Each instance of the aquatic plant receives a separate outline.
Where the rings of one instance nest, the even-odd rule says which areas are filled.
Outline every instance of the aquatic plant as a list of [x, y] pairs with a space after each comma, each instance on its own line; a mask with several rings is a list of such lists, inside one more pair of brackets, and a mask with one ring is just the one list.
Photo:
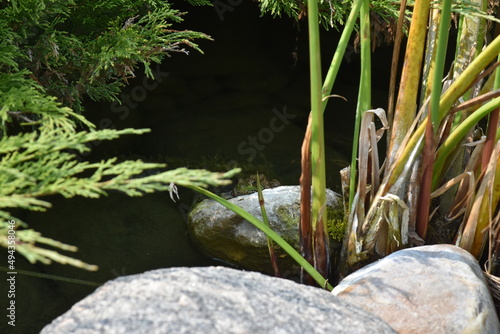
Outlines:
[[[456, 221], [460, 227], [449, 230], [455, 236], [438, 242], [457, 243], [474, 254], [479, 259], [488, 240], [489, 271], [498, 258], [498, 209], [500, 176], [496, 173], [499, 160], [498, 112], [500, 105], [498, 86], [500, 81], [494, 71], [498, 64], [490, 65], [500, 53], [500, 36], [496, 36], [488, 45], [485, 38], [487, 22], [498, 21], [486, 12], [499, 9], [495, 3], [484, 0], [435, 3], [428, 0], [402, 1], [398, 10], [395, 3], [361, 0], [353, 1], [339, 42], [322, 86], [318, 16], [325, 23], [325, 14], [350, 4], [315, 0], [291, 2], [260, 0], [262, 11], [276, 15], [287, 14], [299, 20], [307, 16], [310, 42], [311, 100], [311, 114], [303, 145], [301, 185], [303, 189], [301, 219], [302, 256], [292, 255], [302, 266], [307, 260], [306, 271], [322, 286], [328, 273], [328, 246], [326, 238], [324, 187], [324, 162], [322, 127], [322, 113], [331, 95], [331, 91], [350, 37], [359, 15], [359, 39], [361, 58], [361, 73], [356, 114], [355, 138], [350, 169], [349, 196], [345, 219], [348, 224], [337, 277], [341, 277], [364, 265], [399, 249], [436, 241], [436, 234], [428, 236], [428, 227], [439, 229], [440, 220]], [[371, 96], [371, 49], [374, 44], [371, 35], [371, 13], [376, 8], [395, 20], [400, 13], [394, 38], [396, 42], [391, 77], [391, 89], [387, 113], [382, 108], [372, 109]], [[449, 74], [444, 76], [446, 54], [452, 16], [460, 21], [454, 65]], [[408, 31], [405, 61], [398, 93], [395, 99], [399, 52], [403, 31]], [[489, 115], [487, 134], [483, 142], [477, 142], [474, 135], [481, 119]], [[388, 145], [385, 164], [379, 162], [378, 143], [387, 129]], [[275, 237], [269, 229], [253, 222], [275, 241]], [[318, 11], [318, 6], [330, 5], [331, 11]], [[381, 119], [382, 127], [377, 130], [375, 118]], [[312, 185], [312, 211], [309, 206]], [[453, 195], [444, 196], [447, 190]]]
[[[465, 141], [474, 141], [472, 129], [478, 126], [479, 120], [499, 107], [500, 102], [494, 89], [482, 79], [481, 72], [492, 73], [490, 65], [497, 57], [500, 51], [500, 37], [496, 38], [482, 50], [471, 53], [472, 45], [465, 42], [463, 36], [459, 34], [455, 65], [448, 76], [443, 77], [452, 7], [452, 1], [445, 1], [439, 6], [428, 1], [415, 1], [403, 69], [394, 111], [389, 112], [388, 128], [390, 132], [385, 164], [381, 168], [373, 154], [380, 134], [375, 134], [375, 123], [370, 121], [368, 127], [360, 126], [359, 144], [361, 148], [358, 155], [359, 169], [353, 176], [358, 178], [355, 194], [350, 204], [349, 233], [344, 246], [342, 276], [377, 258], [385, 256], [398, 249], [420, 245], [426, 242], [455, 242], [454, 237], [436, 240], [437, 234], [428, 235], [428, 227], [436, 229], [443, 219], [450, 221], [458, 218], [464, 222], [470, 220], [467, 208], [473, 203], [464, 201], [464, 193], [455, 192], [450, 198], [442, 195], [446, 189], [451, 189], [451, 184], [474, 174], [479, 177], [481, 170], [480, 164], [465, 171], [459, 168], [453, 171], [452, 167], [467, 166], [468, 158], [463, 153]], [[461, 20], [475, 20], [480, 22], [486, 18], [475, 15], [487, 2], [479, 2], [475, 11], [471, 9], [460, 12]], [[474, 45], [483, 45], [484, 32], [479, 33], [484, 24], [477, 24]], [[477, 98], [485, 105], [476, 104], [466, 113], [462, 111], [457, 114], [457, 106], [463, 104], [470, 107]], [[493, 133], [487, 140], [496, 142], [497, 122], [490, 119], [489, 127]], [[496, 159], [490, 150], [482, 163], [484, 169], [490, 158]], [[432, 65], [428, 71], [422, 71], [424, 58]], [[486, 235], [474, 241], [475, 246], [484, 245]], [[455, 228], [448, 231], [463, 239], [462, 233]], [[496, 203], [491, 203], [490, 216], [494, 217]], [[474, 199], [472, 182], [467, 198]], [[459, 61], [465, 54], [468, 60], [457, 67]], [[431, 27], [427, 30], [428, 18], [431, 17]], [[422, 101], [416, 100], [420, 89]], [[480, 258], [480, 252], [472, 252], [476, 257]], [[370, 136], [362, 137], [367, 131]], [[467, 2], [468, 8], [474, 4]], [[450, 200], [456, 204], [449, 206]], [[469, 28], [468, 34], [475, 30]], [[449, 210], [459, 213], [453, 215]], [[371, 165], [371, 171], [365, 168]]]

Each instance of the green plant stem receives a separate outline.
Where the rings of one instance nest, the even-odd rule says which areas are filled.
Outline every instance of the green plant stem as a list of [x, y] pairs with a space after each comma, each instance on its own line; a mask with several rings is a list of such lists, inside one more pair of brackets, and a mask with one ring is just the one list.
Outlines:
[[433, 184], [432, 189], [436, 189], [441, 175], [440, 171], [442, 171], [447, 158], [465, 136], [479, 121], [497, 108], [500, 108], [500, 98], [495, 98], [478, 109], [460, 124], [449, 136], [437, 151], [435, 165], [434, 163]]
[[356, 190], [356, 176], [358, 152], [359, 145], [358, 140], [362, 117], [365, 111], [371, 109], [371, 54], [370, 31], [369, 0], [363, 0], [360, 9], [360, 19], [361, 23], [360, 27], [361, 31], [361, 39], [360, 43], [361, 47], [361, 72], [360, 83], [356, 113], [354, 132], [354, 140], [351, 159], [351, 166], [350, 183], [349, 187], [350, 191], [349, 196], [349, 208], [351, 209]]
[[452, 0], [443, 0], [442, 5], [441, 17], [438, 36], [435, 61], [435, 68], [433, 72], [433, 80], [431, 94], [431, 121], [434, 132], [437, 131], [440, 119], [439, 114], [439, 104], [441, 93], [441, 83], [444, 70], [446, 54], [448, 43], [448, 39], [451, 16], [451, 8]]
[[325, 110], [334, 84], [348, 44], [358, 16], [360, 8], [364, 0], [355, 0], [352, 6], [350, 13], [346, 22], [335, 52], [333, 57], [328, 71], [326, 75], [324, 83], [322, 87], [322, 104], [321, 109], [323, 113]]
[[339, 41], [328, 71], [326, 75], [325, 80], [323, 86], [323, 95], [322, 108], [324, 112], [329, 99], [327, 98], [330, 94], [340, 67], [343, 58], [358, 16], [361, 5], [364, 0], [356, 0], [353, 4], [350, 13], [346, 22]]
[[309, 48], [310, 66], [310, 82], [312, 126], [311, 129], [311, 158], [312, 180], [312, 222], [313, 243], [314, 261], [316, 269], [327, 276], [329, 268], [329, 251], [326, 224], [327, 219], [326, 212], [326, 178], [324, 142], [323, 114], [322, 105], [322, 84], [321, 61], [321, 53], [319, 33], [318, 8], [318, 4], [317, 0], [308, 0], [308, 7]]
[[246, 211], [229, 201], [222, 198], [203, 188], [195, 186], [186, 186], [216, 201], [228, 209], [234, 212], [255, 226], [263, 232], [277, 244], [297, 262], [305, 270], [320, 286], [330, 290], [334, 289], [322, 275], [312, 266], [288, 243], [269, 227], [252, 215]]
[[456, 101], [462, 96], [476, 79], [480, 72], [488, 66], [488, 64], [496, 58], [500, 52], [500, 34], [473, 60], [456, 80], [452, 84], [441, 97], [439, 108], [439, 122], [443, 119]]

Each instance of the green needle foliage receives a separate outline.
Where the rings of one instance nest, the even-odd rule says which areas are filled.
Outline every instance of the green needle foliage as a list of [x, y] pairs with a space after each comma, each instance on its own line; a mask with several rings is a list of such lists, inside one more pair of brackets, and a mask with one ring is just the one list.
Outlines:
[[190, 5], [197, 6], [204, 6], [206, 5], [211, 6], [213, 5], [211, 0], [186, 0]]
[[79, 112], [82, 110], [81, 98], [86, 95], [95, 100], [116, 100], [120, 89], [128, 79], [134, 77], [134, 72], [139, 64], [143, 65], [147, 77], [153, 77], [150, 67], [151, 62], [158, 63], [166, 56], [173, 52], [188, 53], [186, 46], [201, 51], [192, 40], [200, 38], [210, 38], [205, 34], [186, 30], [178, 31], [171, 29], [172, 25], [182, 20], [181, 14], [178, 10], [172, 9], [168, 2], [155, 0], [141, 1], [136, 0], [92, 1], [61, 0], [55, 1], [23, 0], [8, 2], [0, 12], [0, 37], [3, 42], [0, 46], [4, 64], [10, 67], [7, 72], [13, 74], [22, 69], [30, 70], [30, 76], [34, 81], [43, 86], [49, 95], [57, 97], [61, 103]]
[[[13, 214], [18, 209], [45, 211], [52, 205], [42, 197], [57, 194], [70, 198], [76, 196], [95, 198], [105, 195], [111, 190], [123, 192], [133, 197], [156, 191], [170, 191], [172, 198], [177, 185], [202, 187], [229, 184], [229, 180], [238, 170], [222, 173], [181, 168], [146, 176], [148, 170], [164, 168], [164, 164], [146, 163], [139, 160], [118, 162], [116, 158], [95, 162], [82, 161], [81, 154], [90, 150], [88, 144], [94, 141], [111, 140], [124, 135], [140, 135], [149, 129], [95, 130], [95, 126], [84, 117], [82, 99], [87, 96], [94, 100], [116, 100], [120, 90], [141, 64], [148, 77], [152, 78], [151, 63], [158, 63], [172, 52], [188, 53], [187, 47], [200, 51], [193, 39], [210, 37], [199, 32], [173, 30], [171, 26], [182, 20], [181, 14], [164, 1], [114, 0], [110, 1], [34, 0], [0, 1], [0, 245], [20, 253], [33, 263], [39, 261], [47, 264], [54, 261], [96, 271], [97, 267], [40, 246], [45, 245], [61, 250], [74, 252], [78, 248], [42, 236]], [[12, 226], [16, 230], [12, 239]], [[207, 1], [196, 1], [201, 5]]]
[[[337, 28], [344, 25], [346, 19], [351, 9], [353, 1], [349, 0], [334, 1], [332, 0], [316, 0], [318, 8], [318, 19], [321, 25], [326, 29], [333, 28]], [[258, 0], [260, 5], [262, 14], [270, 14], [279, 17], [285, 15], [298, 21], [299, 20], [307, 17], [306, 13], [308, 0]], [[383, 19], [387, 20], [391, 18], [397, 18], [398, 14], [398, 7], [396, 2], [387, 0], [374, 0], [369, 2], [372, 10]]]

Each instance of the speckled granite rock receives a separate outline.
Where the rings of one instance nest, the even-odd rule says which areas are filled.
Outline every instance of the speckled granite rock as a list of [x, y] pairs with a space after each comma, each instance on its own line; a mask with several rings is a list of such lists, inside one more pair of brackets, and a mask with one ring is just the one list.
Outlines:
[[490, 293], [482, 271], [477, 262], [470, 253], [452, 245], [432, 245], [402, 250], [394, 253], [377, 262], [363, 268], [345, 278], [332, 292], [341, 299], [359, 306], [367, 311], [379, 316], [400, 333], [424, 333], [428, 334], [453, 333], [500, 333], [500, 325]]
[[121, 277], [109, 282], [75, 305], [71, 309], [43, 329], [41, 334], [86, 334], [95, 333], [118, 334], [132, 333], [136, 334], [195, 333], [271, 333], [290, 334], [317, 333], [356, 334], [371, 333], [396, 333], [385, 323], [377, 317], [370, 314], [337, 298], [325, 290], [297, 284], [289, 280], [275, 278], [252, 272], [244, 272], [222, 267], [203, 267], [201, 268], [176, 268], [156, 270], [137, 275]]

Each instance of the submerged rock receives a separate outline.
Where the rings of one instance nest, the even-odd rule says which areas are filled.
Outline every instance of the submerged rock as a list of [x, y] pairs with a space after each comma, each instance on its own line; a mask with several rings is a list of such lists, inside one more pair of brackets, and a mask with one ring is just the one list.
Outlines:
[[500, 325], [490, 293], [482, 271], [477, 262], [471, 254], [462, 249], [452, 245], [432, 245], [402, 250], [394, 253], [377, 262], [367, 266], [346, 277], [332, 292], [341, 299], [354, 304], [382, 318], [400, 333], [493, 333], [500, 333]]
[[206, 267], [202, 268], [176, 268], [156, 270], [137, 275], [121, 277], [109, 282], [75, 305], [67, 312], [53, 321], [42, 330], [41, 334], [60, 334], [95, 333], [118, 334], [132, 333], [136, 334], [149, 333], [279, 333], [285, 334], [320, 333], [356, 334], [371, 333], [396, 333], [379, 318], [340, 300], [325, 290], [297, 284], [289, 280], [275, 278], [252, 272], [244, 272], [222, 267]]
[[[192, 209], [189, 214], [187, 224], [189, 233], [195, 245], [199, 248], [208, 256], [250, 270], [274, 274], [270, 263], [266, 235], [256, 227], [233, 212], [213, 200], [204, 200]], [[297, 250], [299, 250], [300, 186], [282, 186], [275, 188], [263, 190], [266, 210], [271, 228]], [[257, 193], [241, 196], [229, 200], [262, 221], [262, 216]], [[282, 249], [277, 249], [279, 265], [284, 277], [291, 278], [296, 277], [300, 271], [298, 265]], [[327, 190], [327, 206], [334, 208], [341, 203], [337, 201], [341, 198], [332, 191]]]

